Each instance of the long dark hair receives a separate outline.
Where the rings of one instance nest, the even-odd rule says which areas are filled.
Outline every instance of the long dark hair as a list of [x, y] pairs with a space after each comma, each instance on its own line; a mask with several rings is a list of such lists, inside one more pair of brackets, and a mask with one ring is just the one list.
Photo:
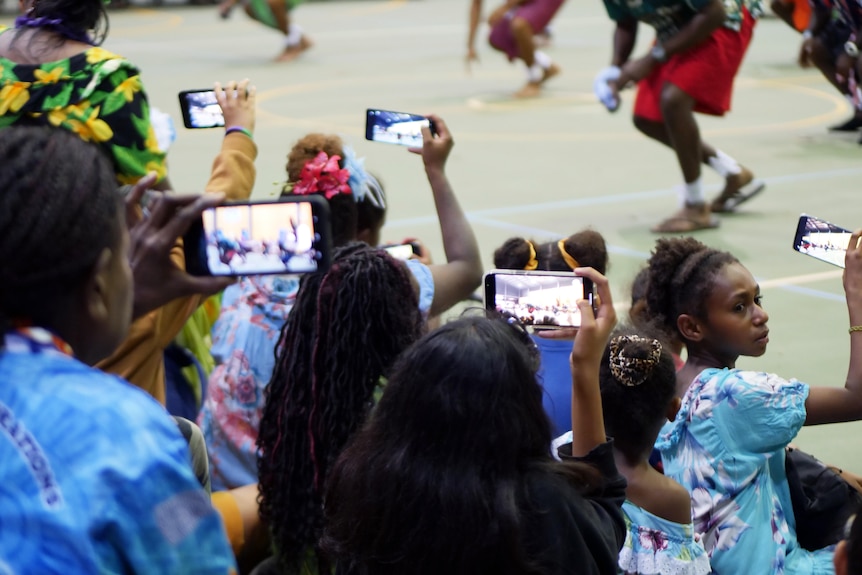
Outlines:
[[119, 201], [113, 169], [109, 160], [96, 146], [84, 142], [74, 134], [58, 128], [18, 126], [3, 129], [0, 141], [0, 274], [0, 342], [12, 319], [19, 319], [48, 328], [96, 263], [102, 251], [116, 242], [121, 230], [118, 215]]
[[280, 563], [287, 568], [297, 568], [315, 547], [323, 529], [322, 500], [324, 483], [330, 467], [351, 435], [362, 424], [373, 403], [373, 395], [396, 357], [421, 335], [422, 323], [417, 298], [405, 267], [384, 252], [359, 243], [352, 243], [336, 251], [333, 265], [327, 272], [308, 276], [304, 279], [277, 345], [276, 367], [266, 391], [266, 400], [258, 436], [259, 457], [260, 515], [270, 526]]
[[27, 15], [30, 19], [44, 19], [48, 24], [43, 26], [56, 31], [61, 35], [71, 39], [85, 41], [97, 46], [102, 44], [107, 36], [109, 25], [107, 14], [103, 0], [36, 0]]
[[586, 490], [594, 478], [591, 468], [555, 462], [550, 455], [551, 429], [542, 404], [542, 390], [536, 380], [538, 354], [528, 335], [499, 319], [466, 317], [450, 323], [424, 337], [401, 356], [371, 420], [344, 451], [331, 472], [325, 507], [327, 529], [320, 545], [348, 569], [365, 574], [451, 575], [484, 573], [517, 574], [536, 572], [524, 548], [524, 526], [531, 509], [524, 492], [524, 474], [531, 469], [558, 471]]

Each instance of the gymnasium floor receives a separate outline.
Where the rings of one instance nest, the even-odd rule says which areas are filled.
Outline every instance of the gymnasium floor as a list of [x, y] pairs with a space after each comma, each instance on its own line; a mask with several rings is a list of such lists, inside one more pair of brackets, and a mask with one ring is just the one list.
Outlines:
[[[450, 178], [479, 238], [486, 267], [490, 267], [494, 248], [513, 235], [527, 235], [539, 241], [558, 238], [589, 225], [603, 233], [612, 250], [610, 275], [618, 302], [626, 299], [634, 275], [656, 240], [648, 229], [673, 209], [680, 177], [673, 154], [636, 133], [629, 119], [633, 94], [627, 94], [622, 109], [613, 116], [594, 100], [591, 89], [593, 75], [610, 60], [612, 26], [598, 0], [567, 2], [554, 24], [554, 43], [546, 50], [562, 67], [564, 73], [550, 82], [542, 99], [515, 102], [508, 96], [524, 82], [523, 68], [509, 64], [483, 42], [479, 44], [481, 63], [468, 73], [463, 62], [468, 4], [467, 0], [346, 0], [302, 4], [294, 15], [317, 45], [293, 64], [276, 64], [270, 60], [280, 49], [280, 37], [248, 20], [238, 9], [229, 21], [218, 20], [214, 7], [135, 8], [111, 12], [112, 29], [105, 47], [130, 58], [141, 67], [152, 104], [174, 116], [179, 136], [169, 155], [171, 179], [179, 191], [197, 191], [206, 182], [211, 160], [219, 148], [220, 130], [183, 130], [176, 95], [180, 90], [209, 87], [216, 80], [251, 78], [259, 90], [259, 111], [255, 137], [260, 149], [255, 197], [276, 194], [284, 177], [285, 154], [296, 139], [311, 130], [340, 133], [384, 180], [391, 207], [383, 239], [398, 241], [410, 235], [424, 239], [439, 260], [444, 258], [421, 160], [400, 147], [364, 141], [364, 111], [368, 107], [442, 115], [457, 140], [448, 167]], [[701, 118], [704, 139], [736, 157], [768, 182], [767, 191], [736, 215], [723, 217], [720, 229], [697, 233], [698, 240], [735, 253], [761, 281], [771, 328], [769, 352], [762, 358], [740, 360], [739, 365], [778, 373], [814, 384], [843, 385], [850, 345], [840, 270], [791, 251], [796, 219], [804, 211], [848, 228], [862, 227], [858, 182], [862, 176], [862, 149], [853, 137], [827, 134], [825, 127], [849, 117], [850, 106], [816, 73], [794, 65], [800, 38], [775, 18], [761, 21], [736, 85], [734, 111], [725, 119]], [[856, 456], [862, 446], [861, 424], [846, 424], [804, 429], [797, 443], [829, 462], [861, 472]], [[642, 26], [638, 52], [643, 52], [653, 34]], [[704, 177], [713, 194], [721, 181], [709, 170]]]

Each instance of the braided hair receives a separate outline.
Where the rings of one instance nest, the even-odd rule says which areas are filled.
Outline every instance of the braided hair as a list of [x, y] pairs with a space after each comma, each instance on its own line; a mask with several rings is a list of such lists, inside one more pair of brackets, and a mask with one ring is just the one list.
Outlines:
[[727, 265], [739, 262], [732, 254], [709, 247], [691, 237], [682, 238], [664, 238], [657, 240], [656, 247], [648, 263], [648, 286], [646, 298], [647, 313], [657, 327], [671, 335], [680, 335], [677, 326], [677, 319], [682, 314], [690, 314], [700, 318], [705, 318], [705, 303], [710, 294], [715, 276]]
[[0, 289], [0, 327], [5, 334], [13, 319], [26, 320], [36, 325], [50, 327], [58, 312], [70, 299], [96, 263], [103, 250], [114, 245], [120, 232], [118, 216], [119, 200], [111, 161], [96, 146], [86, 143], [70, 132], [56, 128], [17, 126], [3, 129], [0, 139]]
[[[316, 547], [323, 527], [322, 494], [328, 471], [351, 435], [360, 427], [374, 402], [373, 395], [396, 357], [421, 335], [422, 321], [415, 292], [406, 268], [383, 251], [356, 242], [336, 250], [332, 267], [327, 272], [305, 276], [276, 348], [276, 366], [268, 387], [258, 438], [259, 456], [260, 517], [270, 526], [280, 563], [285, 568], [297, 568]], [[321, 567], [326, 562], [318, 556]]]
[[[572, 267], [566, 261], [561, 251], [557, 241], [536, 244], [524, 238], [517, 237], [508, 239], [494, 254], [494, 266], [499, 269], [525, 269], [531, 259], [531, 244], [535, 252], [538, 265], [535, 269], [543, 271], [571, 271]], [[587, 229], [578, 232], [562, 240], [566, 253], [576, 260], [580, 267], [592, 267], [601, 273], [605, 274], [608, 263], [608, 255], [605, 241], [602, 235], [594, 230]]]

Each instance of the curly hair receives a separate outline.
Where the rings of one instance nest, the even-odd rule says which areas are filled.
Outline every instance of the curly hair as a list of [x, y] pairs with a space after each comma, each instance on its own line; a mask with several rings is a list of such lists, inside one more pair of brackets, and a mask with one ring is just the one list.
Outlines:
[[676, 374], [673, 358], [667, 345], [659, 341], [661, 348], [660, 355], [647, 362], [652, 350], [650, 343], [655, 340], [655, 334], [621, 327], [612, 334], [611, 341], [620, 341], [616, 353], [632, 360], [633, 377], [641, 382], [632, 386], [630, 381], [623, 381], [611, 367], [612, 346], [608, 344], [603, 355], [600, 368], [600, 384], [605, 426], [607, 435], [614, 438], [614, 447], [632, 461], [638, 460], [650, 451], [666, 418], [667, 408], [676, 395]]
[[[305, 277], [276, 348], [276, 366], [267, 390], [258, 440], [260, 455], [258, 462], [261, 516], [270, 527], [280, 564], [286, 568], [298, 568], [316, 548], [323, 527], [322, 494], [328, 471], [349, 438], [364, 421], [374, 401], [373, 396], [397, 356], [421, 335], [422, 321], [416, 294], [405, 267], [384, 252], [360, 243], [352, 243], [336, 251], [332, 267], [326, 272]], [[325, 560], [317, 553], [318, 565], [326, 565]]]
[[95, 264], [103, 250], [114, 245], [121, 231], [118, 214], [120, 200], [110, 160], [96, 146], [86, 143], [70, 132], [55, 127], [18, 127], [3, 128], [0, 144], [0, 275], [0, 318], [5, 318], [1, 330], [5, 332], [11, 319], [26, 319], [37, 325], [50, 326], [60, 306], [64, 305]]
[[709, 247], [691, 237], [659, 239], [648, 263], [648, 286], [646, 298], [646, 312], [657, 327], [671, 335], [675, 334], [682, 337], [678, 330], [677, 319], [682, 314], [690, 314], [700, 318], [705, 318], [705, 303], [711, 293], [714, 278], [726, 265], [739, 262], [732, 254]]
[[[329, 156], [337, 155], [341, 157], [339, 161], [339, 167], [344, 168], [344, 144], [340, 137], [333, 135], [310, 133], [298, 140], [294, 145], [288, 155], [286, 166], [288, 182], [283, 191], [282, 195], [289, 195], [293, 184], [299, 181], [303, 167], [312, 160], [322, 151]], [[340, 246], [356, 239], [358, 231], [358, 210], [356, 201], [352, 194], [337, 194], [328, 200], [332, 225], [333, 239], [333, 245]]]
[[[604, 238], [601, 234], [593, 230], [587, 229], [573, 234], [564, 240], [565, 251], [583, 267], [592, 267], [601, 273], [605, 274], [608, 264], [608, 254]], [[494, 266], [499, 269], [524, 269], [530, 260], [530, 248], [527, 238], [510, 238], [499, 248], [494, 252]], [[538, 262], [537, 270], [548, 271], [572, 271], [571, 267], [565, 260], [558, 246], [558, 240], [539, 244], [533, 242]]]
[[525, 493], [528, 473], [537, 472], [562, 477], [582, 491], [594, 487], [596, 471], [588, 465], [556, 462], [550, 456], [551, 426], [542, 406], [542, 390], [537, 381], [538, 353], [528, 334], [499, 319], [465, 317], [449, 323], [422, 338], [399, 358], [382, 398], [367, 425], [351, 441], [335, 465], [328, 484], [325, 509], [327, 524], [321, 546], [348, 569], [359, 573], [429, 575], [520, 574], [536, 572], [535, 558], [529, 556], [524, 544], [528, 524], [544, 511], [534, 509]]

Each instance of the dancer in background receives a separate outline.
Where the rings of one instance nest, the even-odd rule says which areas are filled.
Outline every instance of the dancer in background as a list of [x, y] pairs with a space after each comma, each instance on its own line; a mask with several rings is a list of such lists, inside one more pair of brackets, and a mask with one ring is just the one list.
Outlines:
[[291, 11], [303, 0], [223, 0], [218, 7], [220, 18], [227, 19], [236, 4], [242, 3], [248, 16], [266, 26], [280, 31], [284, 36], [284, 48], [281, 54], [276, 57], [276, 61], [289, 62], [314, 45], [299, 26], [291, 20]]
[[[730, 109], [733, 81], [750, 42], [755, 22], [754, 16], [761, 13], [757, 0], [752, 1], [751, 13], [742, 0], [648, 0], [635, 4], [620, 0], [604, 0], [609, 17], [616, 22], [613, 44], [612, 65], [599, 73], [595, 84], [597, 94], [609, 110], [615, 111], [619, 104], [619, 91], [635, 83], [639, 85], [634, 110], [634, 126], [647, 136], [672, 148], [676, 154], [685, 182], [678, 211], [651, 230], [655, 232], [689, 232], [718, 226], [714, 213], [731, 212], [763, 190], [764, 184], [733, 158], [702, 141], [694, 112], [722, 116]], [[710, 166], [725, 179], [725, 187], [719, 196], [710, 203], [705, 199], [701, 177], [701, 163]], [[657, 39], [647, 55], [631, 60], [640, 21], [655, 27]]]
[[[536, 49], [534, 36], [543, 33], [565, 0], [506, 0], [505, 4], [493, 11], [489, 18], [491, 29], [489, 42], [494, 49], [505, 53], [510, 61], [518, 59], [524, 62], [527, 70], [527, 84], [513, 95], [519, 98], [527, 98], [540, 96], [542, 86], [546, 81], [560, 72], [559, 68], [546, 53]], [[481, 17], [482, 0], [472, 0], [470, 9], [469, 30], [466, 59], [468, 66], [479, 59], [475, 47], [477, 31]]]

